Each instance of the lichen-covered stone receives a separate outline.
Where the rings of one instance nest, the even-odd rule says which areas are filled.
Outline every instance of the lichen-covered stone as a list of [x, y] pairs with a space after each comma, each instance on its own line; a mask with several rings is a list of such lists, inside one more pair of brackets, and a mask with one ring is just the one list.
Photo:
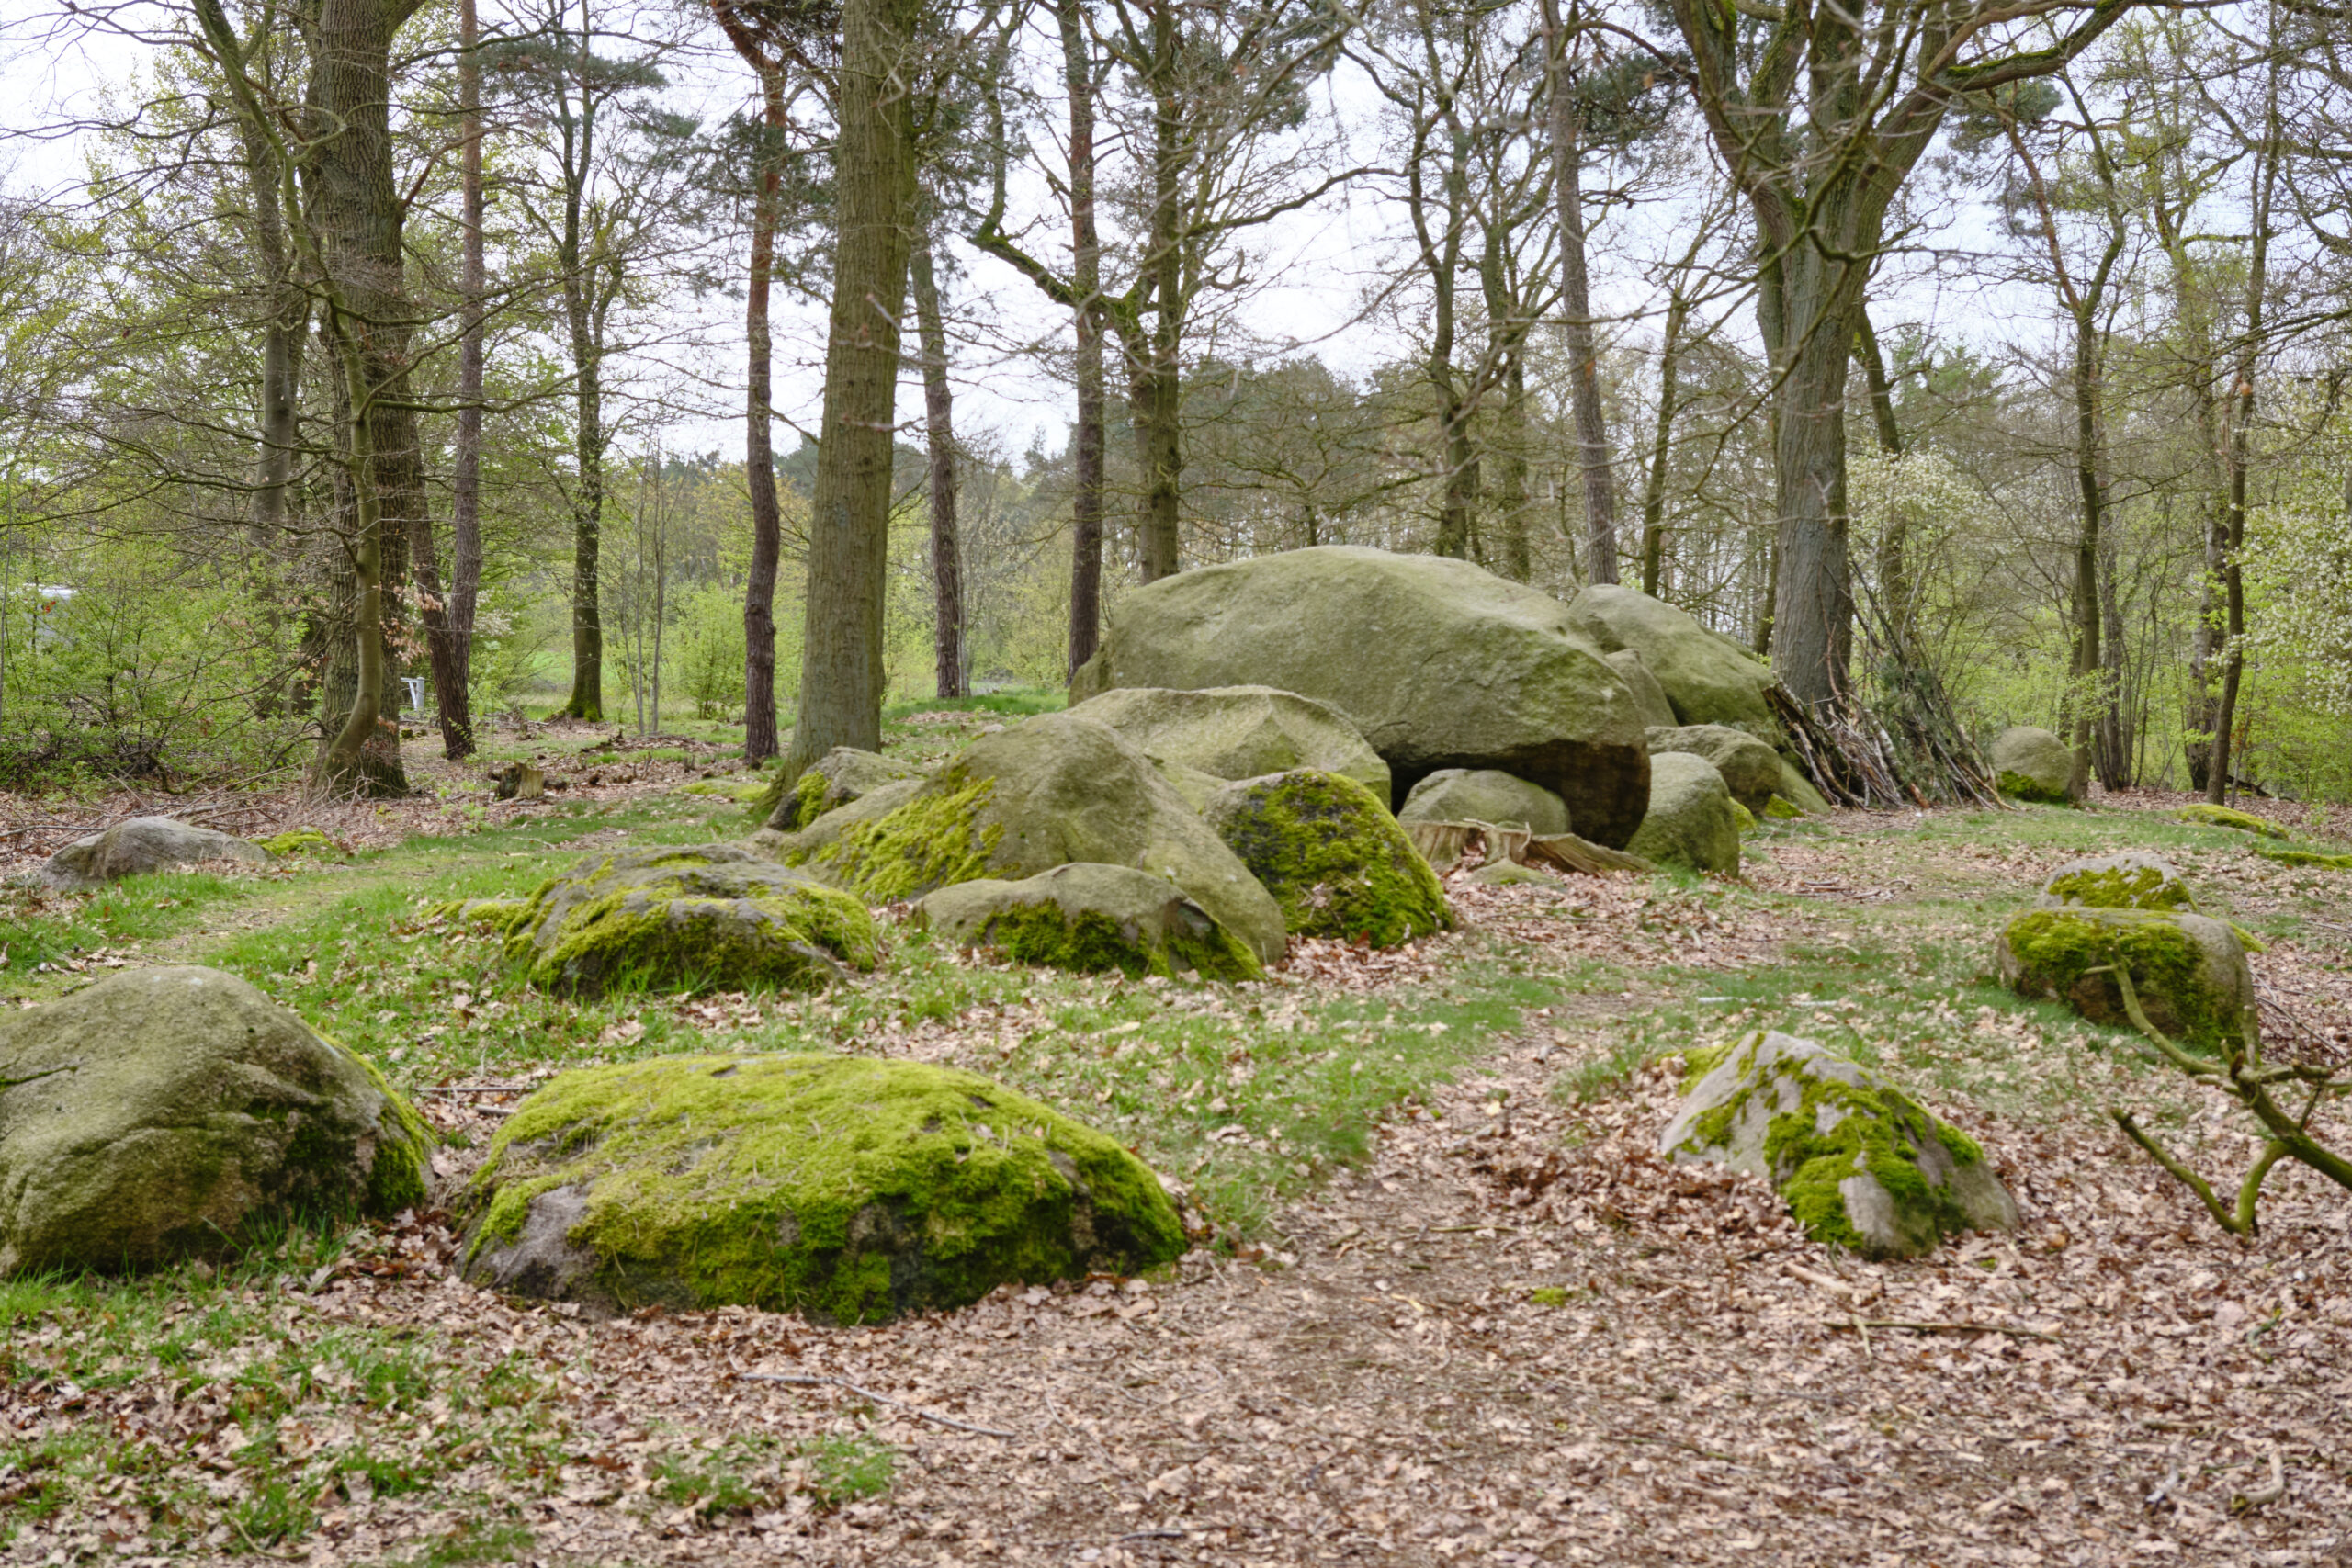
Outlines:
[[677, 991], [816, 988], [847, 970], [871, 970], [876, 961], [878, 935], [870, 913], [854, 897], [736, 844], [709, 844], [646, 850], [587, 858], [564, 875], [544, 884], [509, 925], [508, 953], [529, 965], [530, 983], [549, 990], [587, 995], [641, 988]]
[[1558, 795], [1532, 783], [1496, 770], [1442, 770], [1417, 783], [1396, 817], [1400, 822], [1427, 821], [1518, 824], [1539, 835], [1563, 834], [1571, 831], [1568, 809]]
[[2138, 852], [2128, 852], [2072, 861], [2059, 867], [2042, 885], [2035, 905], [2040, 908], [2083, 908], [2197, 911], [2196, 902], [2184, 874], [2169, 863], [2154, 855]]
[[870, 751], [846, 747], [834, 748], [801, 773], [787, 790], [780, 777], [767, 785], [754, 805], [755, 813], [765, 817], [764, 826], [780, 832], [792, 832], [807, 827], [824, 815], [864, 797], [887, 785], [922, 778], [922, 772], [910, 764]]
[[174, 966], [119, 972], [85, 990], [33, 1009], [0, 1013], [0, 1272], [145, 1269], [190, 1256], [227, 1255], [255, 1233], [296, 1219], [386, 1217], [425, 1199], [431, 1134], [375, 1068], [236, 976], [207, 967]]
[[1397, 789], [1442, 768], [1495, 768], [1531, 780], [1562, 795], [1580, 835], [1620, 847], [1638, 822], [1648, 777], [1639, 715], [1628, 686], [1551, 596], [1459, 560], [1352, 547], [1316, 547], [1188, 570], [1120, 595], [1109, 605], [1102, 651], [1072, 678], [1072, 702], [1116, 688], [1205, 689], [1253, 682], [1312, 698], [1341, 710], [1390, 768]]
[[1740, 864], [1740, 831], [1730, 794], [1720, 773], [1706, 759], [1692, 753], [1668, 751], [1654, 754], [1649, 809], [1627, 849], [1651, 862], [1692, 872], [1736, 874]]
[[1804, 1039], [1758, 1030], [1733, 1044], [1700, 1078], [1658, 1141], [1659, 1151], [1678, 1163], [1717, 1163], [1770, 1179], [1800, 1223], [1815, 1239], [1874, 1257], [1913, 1256], [1933, 1249], [1940, 1237], [1969, 1230], [2010, 1230], [2018, 1224], [2017, 1207], [1973, 1140], [1939, 1121], [1884, 1078]]
[[132, 875], [153, 874], [184, 865], [226, 862], [262, 866], [272, 861], [271, 852], [258, 844], [222, 832], [159, 817], [131, 818], [97, 833], [75, 840], [55, 852], [42, 867], [42, 878], [53, 886], [72, 889], [93, 887]]
[[1073, 710], [1114, 729], [1156, 760], [1232, 782], [1299, 768], [1312, 768], [1354, 777], [1385, 801], [1390, 794], [1390, 770], [1343, 712], [1327, 703], [1264, 685], [1238, 685], [1195, 690], [1124, 686], [1091, 697]]
[[2284, 840], [2290, 836], [2285, 829], [2260, 817], [2230, 807], [2200, 802], [2183, 808], [2177, 814], [2180, 820], [2193, 824], [2225, 828], [2273, 840]]
[[272, 856], [281, 858], [298, 855], [313, 856], [333, 856], [341, 853], [340, 847], [323, 831], [313, 827], [298, 827], [257, 841], [258, 846]]
[[1753, 813], [1763, 811], [1781, 783], [1782, 760], [1772, 748], [1747, 732], [1720, 725], [1705, 724], [1647, 730], [1645, 737], [1653, 754], [1679, 751], [1702, 756], [1715, 767], [1735, 800]]
[[2210, 1049], [2256, 1019], [2253, 984], [2243, 944], [2229, 924], [2188, 912], [2105, 908], [2036, 908], [2011, 919], [1998, 941], [1997, 960], [2001, 977], [2022, 996], [2063, 1000], [2094, 1021], [2131, 1027], [2113, 973], [2094, 973], [2121, 963], [2152, 1024], [2179, 1043]]
[[1782, 756], [1781, 765], [1781, 782], [1776, 787], [1776, 793], [1797, 809], [1798, 815], [1826, 815], [1832, 808], [1830, 803], [1812, 780], [1786, 756]]
[[1673, 727], [1679, 723], [1666, 690], [1634, 649], [1627, 647], [1605, 654], [1606, 660], [1624, 680], [1634, 699], [1637, 712], [1645, 728]]
[[1555, 888], [1559, 886], [1558, 879], [1551, 874], [1509, 860], [1492, 861], [1467, 874], [1464, 880], [1483, 886], [1538, 886]]
[[503, 934], [533, 907], [528, 899], [469, 898], [446, 901], [434, 907], [431, 912], [434, 917], [463, 926], [486, 928]]
[[764, 852], [875, 902], [919, 898], [934, 889], [982, 876], [1018, 881], [1068, 863], [1134, 866], [1170, 880], [1266, 963], [1280, 957], [1285, 946], [1281, 909], [1143, 752], [1108, 728], [1072, 711], [1037, 716], [977, 739], [928, 780], [896, 785], [822, 818], [800, 833], [755, 839]]
[[1770, 668], [1735, 640], [1709, 629], [1685, 611], [1629, 587], [1597, 583], [1579, 592], [1568, 605], [1569, 623], [1605, 652], [1632, 649], [1665, 692], [1678, 726], [1713, 724], [1739, 729], [1777, 745], [1782, 733], [1766, 694], [1778, 682]]
[[2352, 854], [2318, 852], [2305, 851], [2260, 849], [2257, 852], [2277, 863], [2294, 867], [2352, 871]]
[[741, 1304], [838, 1323], [876, 1322], [910, 1312], [966, 1306], [1000, 1284], [1139, 1272], [1176, 1258], [1186, 1246], [1180, 1219], [1157, 1177], [1116, 1143], [1042, 1104], [967, 1071], [914, 1062], [820, 1055], [663, 1057], [561, 1074], [525, 1101], [501, 1129], [464, 1198], [467, 1277], [514, 1293], [574, 1302], [606, 1314], [655, 1304], [682, 1309]]
[[673, 793], [684, 795], [712, 797], [749, 805], [769, 800], [774, 793], [774, 782], [763, 782], [756, 777], [742, 779], [698, 779], [678, 785]]
[[1297, 935], [1360, 941], [1383, 948], [1452, 927], [1453, 917], [1434, 873], [1383, 803], [1355, 780], [1311, 770], [1296, 770], [1229, 784], [1211, 801], [1204, 818], [1278, 903], [1288, 931]]
[[1066, 864], [1018, 882], [985, 878], [951, 885], [929, 894], [914, 907], [918, 923], [963, 946], [990, 948], [1017, 962], [1080, 972], [1119, 971], [1131, 977], [1194, 976], [1210, 980], [1238, 981], [1260, 978], [1263, 972], [1253, 953], [1170, 881], [1133, 868], [1081, 863]]
[[1150, 759], [1155, 769], [1195, 813], [1204, 810], [1209, 800], [1230, 781], [1196, 768], [1159, 757]]
[[2073, 753], [2061, 738], [2048, 729], [2027, 726], [2014, 726], [2003, 730], [1994, 740], [1988, 756], [1999, 792], [2009, 798], [2033, 803], [2072, 805]]

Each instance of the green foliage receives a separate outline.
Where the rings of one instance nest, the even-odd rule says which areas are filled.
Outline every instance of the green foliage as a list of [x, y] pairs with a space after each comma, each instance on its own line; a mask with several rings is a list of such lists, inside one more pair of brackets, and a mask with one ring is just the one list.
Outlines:
[[684, 610], [673, 634], [673, 677], [681, 691], [694, 705], [696, 716], [710, 721], [741, 716], [745, 703], [746, 650], [741, 588], [715, 584], [695, 588], [684, 596]]

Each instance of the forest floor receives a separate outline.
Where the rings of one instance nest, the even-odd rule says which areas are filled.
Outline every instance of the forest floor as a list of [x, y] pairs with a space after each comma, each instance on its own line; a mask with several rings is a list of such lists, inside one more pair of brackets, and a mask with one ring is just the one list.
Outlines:
[[[522, 891], [588, 849], [741, 835], [743, 807], [680, 785], [748, 783], [684, 746], [676, 758], [563, 762], [572, 787], [539, 803], [487, 803], [479, 774], [416, 768], [443, 795], [322, 821], [343, 852], [256, 875], [175, 874], [76, 899], [8, 889], [0, 991], [31, 1006], [113, 966], [198, 961], [232, 969], [389, 1067], [441, 1129], [439, 1208], [380, 1227], [290, 1235], [270, 1255], [133, 1279], [0, 1282], [0, 1562], [746, 1563], [2352, 1563], [2352, 1198], [2291, 1167], [2272, 1175], [2258, 1242], [2240, 1246], [2111, 1128], [2109, 1105], [2132, 1106], [2199, 1169], [2233, 1179], [2254, 1148], [2233, 1111], [2144, 1061], [2128, 1039], [1993, 983], [1991, 938], [2055, 863], [2078, 853], [2147, 847], [2183, 865], [2206, 908], [2252, 931], [2273, 1054], [2352, 1060], [2352, 874], [2280, 865], [2244, 835], [2171, 821], [2178, 798], [2134, 795], [2084, 811], [1844, 813], [1751, 836], [1743, 879], [1580, 878], [1497, 890], [1453, 881], [1459, 931], [1388, 954], [1306, 942], [1262, 986], [1154, 985], [1013, 970], [944, 952], [901, 926], [880, 974], [828, 995], [554, 1001], [522, 988], [491, 941], [436, 919], [439, 900]], [[955, 1061], [1071, 1109], [1184, 1182], [1218, 1235], [1154, 1278], [1004, 1291], [968, 1310], [859, 1328], [738, 1309], [602, 1321], [476, 1291], [455, 1274], [464, 1182], [514, 1100], [561, 1067], [662, 1051], [801, 1048]], [[1868, 1264], [1805, 1240], [1761, 1183], [1657, 1161], [1686, 1052], [1763, 1026], [1811, 1036], [1884, 1068], [1986, 1146], [2025, 1223], [1908, 1262]], [[935, 754], [991, 718], [913, 714], [894, 728], [894, 749]], [[2306, 847], [2342, 851], [2352, 822], [2257, 801]], [[284, 802], [242, 802], [273, 829], [312, 821]], [[57, 808], [0, 801], [6, 832]]]

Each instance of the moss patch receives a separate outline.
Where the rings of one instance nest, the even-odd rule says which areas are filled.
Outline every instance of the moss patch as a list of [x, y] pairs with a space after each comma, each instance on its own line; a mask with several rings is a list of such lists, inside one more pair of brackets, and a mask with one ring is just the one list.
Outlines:
[[[1960, 1166], [1980, 1163], [1983, 1152], [1962, 1134], [1946, 1128], [1908, 1096], [1887, 1085], [1857, 1086], [1816, 1075], [1805, 1075], [1801, 1102], [1795, 1110], [1774, 1114], [1766, 1134], [1765, 1154], [1776, 1184], [1794, 1217], [1816, 1240], [1865, 1251], [1868, 1245], [1849, 1216], [1841, 1182], [1861, 1172], [1871, 1176], [1894, 1199], [1895, 1223], [1914, 1250], [1926, 1251], [1941, 1236], [1969, 1229], [1968, 1218], [1945, 1185], [1932, 1181], [1918, 1165], [1918, 1150], [1939, 1143]], [[1820, 1130], [1826, 1110], [1837, 1117], [1827, 1131]]]
[[2264, 838], [2282, 840], [2290, 836], [2286, 829], [2257, 816], [2225, 807], [2204, 803], [2183, 807], [2177, 815], [2180, 820], [2193, 824], [2220, 827], [2252, 833]]
[[1434, 873], [1385, 808], [1361, 783], [1343, 775], [1310, 770], [1298, 770], [1230, 786], [1213, 801], [1209, 818], [1223, 840], [1280, 905], [1287, 930], [1294, 934], [1364, 941], [1383, 948], [1450, 928], [1454, 920]]
[[1805, 814], [1803, 809], [1781, 795], [1776, 794], [1768, 800], [1764, 813], [1765, 818], [1774, 819], [1802, 819]]
[[979, 825], [977, 818], [993, 792], [993, 780], [974, 780], [956, 769], [906, 803], [878, 818], [848, 825], [837, 840], [797, 859], [788, 854], [786, 863], [808, 863], [872, 904], [909, 899], [938, 887], [985, 876], [1001, 829]]
[[304, 827], [287, 830], [257, 842], [274, 856], [284, 857], [297, 855], [335, 855], [341, 852], [337, 845], [322, 831], [315, 828]]
[[2286, 865], [2296, 867], [2352, 871], [2352, 854], [2334, 854], [2303, 851], [2258, 848], [2257, 852], [2267, 858]]
[[501, 1130], [466, 1201], [479, 1219], [468, 1250], [470, 1267], [495, 1271], [500, 1246], [524, 1236], [533, 1201], [563, 1187], [585, 1198], [567, 1240], [594, 1256], [592, 1293], [625, 1309], [653, 1301], [683, 1305], [748, 1304], [841, 1322], [876, 1321], [912, 1310], [966, 1305], [1005, 1280], [1045, 1281], [1095, 1270], [1133, 1273], [1174, 1258], [1185, 1247], [1181, 1223], [1154, 1175], [1114, 1142], [1043, 1105], [970, 1073], [922, 1064], [799, 1055], [792, 1057], [675, 1057], [563, 1074], [532, 1097]]
[[1049, 899], [1006, 909], [990, 919], [983, 941], [1015, 961], [1084, 973], [1120, 972], [1134, 979], [1151, 975], [1172, 977], [1192, 973], [1211, 980], [1237, 981], [1261, 978], [1263, 970], [1248, 948], [1214, 922], [1204, 935], [1180, 931], [1170, 934], [1164, 947], [1136, 939], [1107, 914], [1090, 909], [1069, 914]]
[[2185, 1043], [2212, 1044], [2235, 1027], [2235, 1000], [2217, 998], [2208, 979], [2204, 950], [2173, 916], [2159, 911], [2108, 910], [2098, 919], [2066, 909], [2031, 909], [2018, 915], [2008, 925], [2003, 937], [2016, 967], [2013, 987], [2024, 995], [2048, 994], [2068, 1001], [2096, 1021], [2121, 1024], [2128, 1022], [2113, 976], [2090, 971], [2119, 964], [2125, 965], [2144, 1005]]
[[2165, 910], [2183, 909], [2194, 912], [2196, 904], [2185, 881], [2148, 863], [2126, 867], [2085, 868], [2065, 872], [2052, 878], [2043, 891], [2065, 903], [2088, 908]]
[[2050, 789], [2026, 774], [2013, 771], [2004, 770], [1997, 774], [1996, 782], [1998, 792], [2005, 797], [2030, 803], [2067, 806], [2075, 804], [2064, 789]]

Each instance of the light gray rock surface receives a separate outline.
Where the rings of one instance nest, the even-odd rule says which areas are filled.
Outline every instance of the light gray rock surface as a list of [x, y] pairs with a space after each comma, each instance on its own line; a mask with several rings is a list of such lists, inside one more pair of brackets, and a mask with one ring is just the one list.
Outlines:
[[989, 878], [954, 884], [929, 894], [915, 906], [916, 923], [962, 946], [990, 948], [1017, 962], [1088, 973], [1117, 971], [1136, 978], [1150, 975], [1235, 981], [1259, 978], [1263, 971], [1249, 946], [1227, 932], [1175, 885], [1158, 875], [1126, 867], [1076, 862], [1017, 882]]
[[2001, 794], [2023, 801], [2064, 805], [2072, 803], [2073, 753], [2061, 738], [2048, 729], [2018, 725], [2003, 730], [1993, 742], [1988, 758]]
[[1398, 821], [1461, 821], [1520, 825], [1541, 836], [1570, 832], [1569, 812], [1559, 796], [1541, 786], [1498, 770], [1455, 770], [1434, 773], [1416, 784], [1397, 814]]
[[1703, 724], [1647, 730], [1646, 738], [1653, 753], [1680, 751], [1702, 756], [1718, 770], [1733, 797], [1753, 814], [1764, 813], [1772, 795], [1780, 791], [1783, 761], [1771, 747], [1748, 733], [1720, 725]]
[[1390, 770], [1343, 712], [1329, 704], [1261, 684], [1193, 690], [1122, 686], [1089, 699], [1071, 711], [1109, 727], [1158, 761], [1229, 782], [1301, 768], [1317, 769], [1355, 778], [1386, 801], [1391, 788]]
[[1740, 863], [1740, 831], [1731, 795], [1721, 775], [1705, 758], [1688, 752], [1668, 751], [1653, 754], [1649, 810], [1626, 850], [1651, 862], [1694, 872], [1736, 874]]
[[53, 854], [42, 868], [42, 878], [56, 886], [75, 889], [92, 887], [130, 876], [168, 871], [186, 865], [226, 862], [253, 865], [269, 864], [273, 857], [263, 846], [225, 833], [159, 816], [130, 818], [97, 833], [74, 841]]

